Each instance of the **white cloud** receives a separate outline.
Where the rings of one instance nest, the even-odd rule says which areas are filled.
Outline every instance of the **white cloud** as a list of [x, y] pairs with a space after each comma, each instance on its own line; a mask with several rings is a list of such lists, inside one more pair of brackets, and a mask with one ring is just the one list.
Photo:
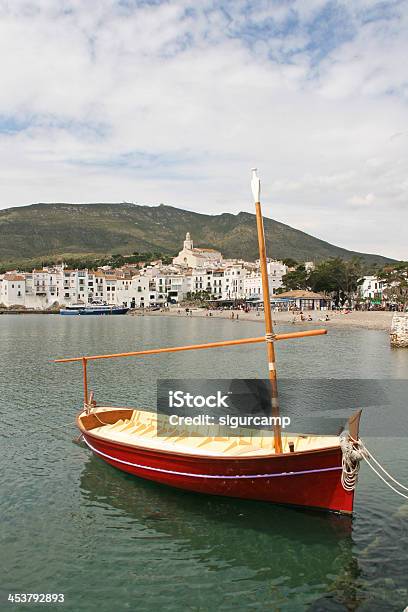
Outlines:
[[373, 193], [369, 193], [365, 195], [353, 195], [349, 200], [350, 204], [361, 205], [369, 205], [373, 203], [375, 199], [375, 197]]
[[[96, 3], [44, 0], [0, 2], [0, 179], [2, 208], [37, 201], [133, 201], [147, 203], [164, 202], [203, 212], [250, 210], [249, 168], [257, 164], [263, 177], [264, 208], [271, 216], [346, 247], [408, 258], [404, 228], [407, 224], [408, 164], [406, 151], [407, 111], [407, 82], [403, 59], [408, 56], [407, 3], [339, 2], [334, 11], [327, 2], [216, 2], [202, 0], [193, 4], [183, 1], [152, 5], [101, 0]], [[367, 18], [375, 7], [377, 17]]]

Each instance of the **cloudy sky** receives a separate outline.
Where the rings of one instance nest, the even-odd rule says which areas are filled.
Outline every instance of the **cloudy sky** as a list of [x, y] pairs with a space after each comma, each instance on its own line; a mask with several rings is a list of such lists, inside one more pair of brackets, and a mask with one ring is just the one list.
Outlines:
[[260, 168], [265, 214], [341, 246], [408, 259], [408, 1], [341, 0], [179, 0], [167, 2], [126, 0], [0, 0], [0, 209], [43, 201], [165, 203], [205, 213], [251, 211], [250, 167]]

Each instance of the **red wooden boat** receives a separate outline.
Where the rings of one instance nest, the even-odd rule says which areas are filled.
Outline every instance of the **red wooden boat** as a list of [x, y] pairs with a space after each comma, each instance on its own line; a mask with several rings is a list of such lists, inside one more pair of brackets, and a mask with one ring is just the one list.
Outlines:
[[143, 410], [97, 406], [92, 393], [88, 395], [87, 372], [87, 361], [192, 350], [200, 350], [245, 344], [266, 343], [271, 387], [271, 409], [273, 417], [280, 416], [276, 375], [274, 342], [287, 339], [325, 334], [327, 330], [314, 330], [275, 335], [272, 326], [263, 223], [259, 200], [260, 181], [254, 172], [253, 188], [256, 205], [257, 223], [263, 288], [266, 336], [188, 346], [161, 348], [135, 352], [61, 359], [56, 362], [82, 361], [84, 388], [84, 408], [77, 418], [77, 424], [85, 443], [97, 456], [118, 469], [166, 485], [201, 493], [251, 499], [326, 510], [349, 514], [353, 512], [354, 486], [347, 479], [347, 469], [356, 469], [349, 454], [345, 461], [345, 442], [352, 446], [358, 439], [360, 411], [349, 420], [349, 433], [345, 439], [336, 435], [324, 436], [308, 434], [282, 434], [279, 424], [275, 424], [273, 433], [245, 430], [240, 437], [227, 437], [220, 432], [195, 435], [188, 431], [181, 435], [170, 428], [163, 433], [163, 423], [158, 437], [157, 430], [159, 416]]

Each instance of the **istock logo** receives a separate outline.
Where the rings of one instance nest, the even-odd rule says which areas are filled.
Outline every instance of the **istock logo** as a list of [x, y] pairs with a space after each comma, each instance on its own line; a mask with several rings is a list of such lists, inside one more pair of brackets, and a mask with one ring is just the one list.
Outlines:
[[219, 391], [214, 395], [210, 395], [206, 396], [202, 395], [195, 395], [178, 390], [179, 391], [169, 391], [169, 407], [174, 408], [190, 407], [201, 408], [205, 407], [212, 408], [229, 408], [227, 401], [229, 395], [224, 395]]

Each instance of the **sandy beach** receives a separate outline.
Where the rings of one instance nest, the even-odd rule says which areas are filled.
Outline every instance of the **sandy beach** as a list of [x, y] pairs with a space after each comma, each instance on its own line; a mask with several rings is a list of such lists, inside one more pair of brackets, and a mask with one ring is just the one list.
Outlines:
[[[389, 331], [394, 312], [372, 311], [354, 311], [348, 314], [344, 314], [340, 312], [332, 311], [328, 312], [330, 320], [325, 322], [326, 311], [310, 311], [313, 321], [300, 321], [299, 315], [296, 316], [296, 320], [293, 324], [293, 313], [287, 312], [273, 312], [273, 321], [277, 326], [290, 324], [297, 325], [324, 326], [328, 328], [333, 327], [342, 327], [346, 328], [359, 327], [376, 330], [384, 330]], [[241, 311], [213, 311], [210, 318], [209, 311], [205, 309], [196, 308], [192, 310], [192, 317], [207, 317], [210, 319], [231, 319], [234, 312], [234, 320], [237, 312], [239, 316], [238, 323], [242, 320], [258, 322], [263, 320], [263, 312], [257, 314], [255, 311], [247, 313]], [[170, 310], [164, 311], [135, 311], [132, 316], [167, 316], [186, 317], [185, 308], [171, 308]], [[309, 310], [305, 315], [309, 317]]]

